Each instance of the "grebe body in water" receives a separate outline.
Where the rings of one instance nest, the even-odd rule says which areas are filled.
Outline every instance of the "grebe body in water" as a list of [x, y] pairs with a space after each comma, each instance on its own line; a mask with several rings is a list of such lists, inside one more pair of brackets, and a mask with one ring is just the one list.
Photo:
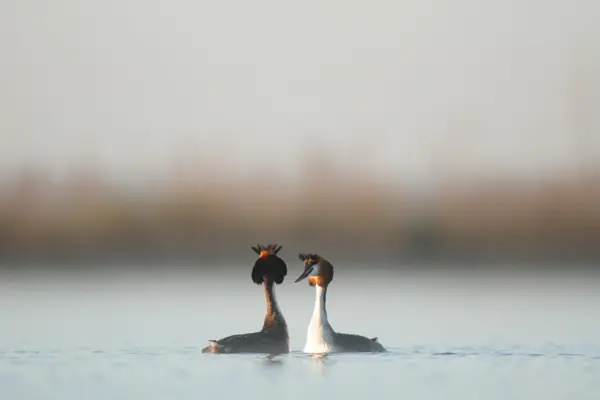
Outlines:
[[306, 342], [304, 349], [304, 353], [320, 354], [334, 352], [385, 352], [384, 347], [378, 342], [377, 338], [368, 338], [360, 335], [339, 333], [334, 330], [329, 323], [326, 308], [326, 298], [328, 286], [333, 281], [333, 267], [331, 263], [322, 257], [316, 254], [306, 254], [300, 253], [299, 258], [304, 264], [304, 271], [295, 282], [308, 278], [309, 285], [315, 287], [316, 295], [314, 310], [311, 321], [308, 328]]
[[219, 340], [209, 340], [209, 346], [203, 349], [202, 353], [260, 353], [273, 355], [289, 353], [289, 336], [286, 322], [276, 300], [274, 290], [276, 284], [281, 284], [287, 273], [286, 263], [276, 254], [281, 250], [281, 246], [275, 245], [262, 246], [258, 245], [251, 247], [259, 256], [254, 265], [251, 276], [253, 282], [263, 286], [267, 305], [267, 309], [262, 329], [257, 332], [232, 335]]

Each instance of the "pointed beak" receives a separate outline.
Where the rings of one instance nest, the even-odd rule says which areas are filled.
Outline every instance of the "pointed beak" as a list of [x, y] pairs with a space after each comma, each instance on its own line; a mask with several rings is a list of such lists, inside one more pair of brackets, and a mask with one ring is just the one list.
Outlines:
[[312, 268], [308, 268], [295, 280], [295, 284], [296, 283], [304, 279], [309, 276], [312, 270]]

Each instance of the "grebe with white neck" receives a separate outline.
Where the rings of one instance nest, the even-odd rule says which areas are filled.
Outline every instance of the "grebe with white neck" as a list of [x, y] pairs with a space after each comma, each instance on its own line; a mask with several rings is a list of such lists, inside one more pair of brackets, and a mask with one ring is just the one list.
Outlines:
[[316, 296], [313, 314], [308, 328], [306, 341], [304, 349], [304, 353], [320, 354], [334, 352], [385, 352], [384, 347], [378, 342], [377, 338], [368, 338], [363, 336], [352, 334], [337, 333], [331, 326], [328, 320], [326, 305], [326, 300], [328, 285], [333, 281], [333, 267], [331, 263], [322, 257], [316, 254], [308, 254], [300, 253], [299, 258], [304, 264], [304, 272], [296, 279], [296, 283], [308, 277], [309, 285], [315, 287]]
[[251, 333], [232, 335], [219, 340], [209, 340], [209, 346], [203, 349], [202, 353], [258, 353], [274, 355], [290, 353], [289, 338], [287, 325], [275, 297], [274, 289], [276, 284], [281, 284], [287, 273], [287, 267], [285, 263], [277, 254], [283, 246], [273, 245], [264, 246], [258, 245], [251, 248], [259, 255], [252, 270], [251, 277], [254, 283], [263, 285], [267, 304], [267, 310], [261, 331]]

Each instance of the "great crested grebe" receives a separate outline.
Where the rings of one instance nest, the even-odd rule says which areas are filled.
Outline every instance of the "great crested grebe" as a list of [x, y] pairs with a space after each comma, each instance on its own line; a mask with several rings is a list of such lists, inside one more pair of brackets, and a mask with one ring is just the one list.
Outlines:
[[251, 247], [259, 256], [254, 265], [251, 275], [252, 281], [257, 284], [263, 284], [267, 306], [267, 311], [261, 331], [251, 333], [232, 335], [219, 340], [209, 340], [209, 346], [203, 349], [203, 353], [264, 353], [273, 355], [289, 353], [289, 336], [286, 322], [275, 298], [274, 289], [274, 284], [281, 284], [287, 273], [287, 267], [285, 263], [277, 254], [283, 246], [271, 245], [265, 246], [259, 245]]
[[308, 328], [306, 342], [304, 349], [305, 353], [319, 354], [333, 352], [385, 352], [384, 347], [378, 342], [377, 338], [368, 338], [363, 336], [352, 334], [337, 333], [331, 326], [328, 321], [326, 307], [326, 295], [328, 286], [333, 279], [333, 267], [331, 263], [322, 257], [316, 254], [307, 254], [299, 253], [299, 259], [304, 262], [304, 272], [296, 279], [296, 283], [308, 277], [309, 285], [316, 287], [316, 298], [313, 315]]

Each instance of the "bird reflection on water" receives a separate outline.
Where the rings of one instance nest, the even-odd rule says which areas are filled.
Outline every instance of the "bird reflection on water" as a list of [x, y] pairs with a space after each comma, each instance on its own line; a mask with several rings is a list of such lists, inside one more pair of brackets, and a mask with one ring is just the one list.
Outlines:
[[284, 364], [282, 358], [278, 356], [277, 358], [278, 354], [268, 354], [263, 358], [262, 359], [262, 364], [266, 366], [281, 366]]
[[[316, 354], [294, 353], [291, 355], [295, 358], [305, 359], [309, 366], [310, 370], [319, 374], [324, 375], [329, 367], [337, 363], [337, 361], [328, 354], [325, 353], [321, 354]], [[261, 365], [268, 367], [281, 367], [286, 364], [285, 360], [286, 356], [278, 354], [268, 354], [265, 356], [260, 358]]]
[[308, 354], [308, 360], [312, 370], [317, 373], [321, 375], [325, 375], [327, 373], [331, 366], [337, 363], [329, 354], [325, 353], [319, 354]]

